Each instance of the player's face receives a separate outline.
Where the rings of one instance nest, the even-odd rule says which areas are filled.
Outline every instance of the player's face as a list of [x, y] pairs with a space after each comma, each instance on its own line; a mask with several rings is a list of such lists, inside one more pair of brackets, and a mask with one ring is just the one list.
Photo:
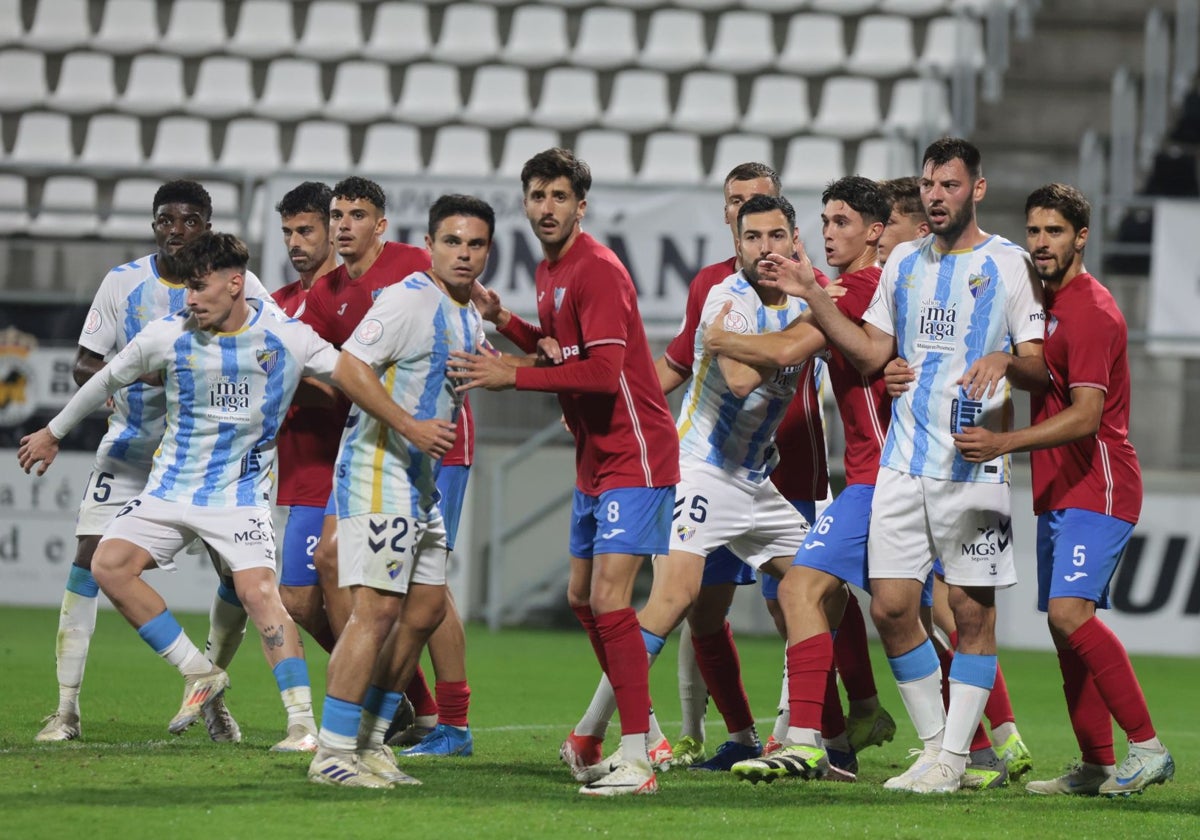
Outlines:
[[187, 281], [186, 305], [196, 320], [199, 327], [204, 330], [223, 331], [234, 307], [244, 280], [242, 272], [231, 269], [212, 272], [202, 277]]
[[868, 246], [868, 240], [878, 235], [879, 228], [874, 224], [868, 224], [859, 212], [842, 200], [832, 200], [827, 202], [821, 215], [826, 261], [830, 266], [842, 270], [863, 256]]
[[928, 224], [923, 216], [904, 214], [894, 207], [881, 235], [877, 246], [878, 254], [878, 262], [883, 265], [894, 248], [899, 244], [923, 237], [929, 233]]
[[552, 181], [532, 180], [524, 197], [525, 212], [535, 235], [544, 246], [553, 247], [560, 245], [570, 238], [586, 212], [586, 200], [576, 196], [569, 179], [563, 176]]
[[778, 254], [790, 259], [795, 252], [798, 233], [794, 226], [790, 226], [784, 213], [779, 210], [772, 210], [768, 212], [747, 214], [741, 221], [741, 231], [736, 244], [743, 271], [748, 280], [754, 283], [759, 281], [757, 262], [769, 254]]
[[294, 269], [302, 274], [313, 271], [325, 263], [332, 248], [329, 225], [324, 215], [313, 212], [302, 212], [281, 218], [281, 230], [290, 261]]
[[457, 215], [441, 220], [433, 236], [426, 235], [425, 242], [430, 254], [433, 274], [445, 284], [458, 287], [470, 287], [485, 268], [491, 245], [487, 223], [478, 217]]
[[742, 205], [754, 195], [769, 195], [774, 196], [778, 194], [771, 180], [765, 177], [746, 180], [738, 180], [726, 182], [724, 190], [724, 219], [737, 239], [737, 215]]
[[369, 254], [386, 231], [387, 222], [381, 210], [368, 200], [361, 198], [351, 200], [335, 196], [331, 204], [330, 217], [330, 229], [337, 254], [350, 262]]
[[1043, 281], [1052, 284], [1060, 283], [1063, 278], [1080, 270], [1082, 262], [1082, 252], [1088, 236], [1087, 227], [1077, 232], [1058, 210], [1034, 207], [1028, 213], [1026, 226], [1027, 248], [1032, 258], [1036, 272]]
[[952, 242], [959, 237], [975, 219], [975, 204], [981, 200], [986, 189], [986, 181], [982, 178], [973, 181], [962, 159], [956, 158], [943, 165], [935, 166], [933, 162], [926, 163], [920, 181], [920, 194], [931, 232], [942, 239]]
[[193, 204], [177, 202], [164, 204], [156, 208], [152, 225], [159, 255], [172, 257], [186, 244], [211, 227], [210, 223], [204, 219], [202, 209]]

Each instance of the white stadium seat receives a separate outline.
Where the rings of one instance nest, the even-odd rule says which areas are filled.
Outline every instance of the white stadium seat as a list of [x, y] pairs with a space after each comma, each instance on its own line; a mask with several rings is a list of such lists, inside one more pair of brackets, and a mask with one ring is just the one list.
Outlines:
[[419, 125], [436, 125], [456, 119], [461, 114], [462, 106], [458, 70], [454, 67], [432, 62], [410, 64], [405, 71], [401, 92], [394, 115], [397, 119]]
[[292, 52], [296, 44], [294, 24], [293, 5], [289, 0], [241, 0], [236, 27], [232, 38], [225, 47], [229, 52], [257, 59], [268, 58]]
[[464, 121], [492, 128], [504, 128], [527, 120], [531, 110], [528, 78], [524, 68], [497, 64], [480, 67], [475, 71], [471, 92], [462, 116]]
[[353, 169], [353, 162], [351, 154], [349, 127], [342, 123], [315, 120], [302, 122], [297, 126], [291, 153], [286, 164], [288, 170], [315, 173], [328, 173], [335, 176]]
[[267, 175], [282, 167], [280, 132], [279, 125], [271, 120], [250, 117], [231, 120], [226, 127], [224, 140], [218, 163], [219, 168], [245, 172], [252, 175]]
[[181, 57], [174, 55], [146, 54], [133, 57], [124, 91], [117, 100], [118, 110], [143, 116], [155, 116], [183, 108], [186, 98], [183, 79], [183, 63]]
[[27, 188], [25, 178], [17, 174], [0, 173], [0, 234], [10, 235], [23, 233], [27, 231], [30, 221]]
[[820, 104], [812, 125], [812, 130], [816, 133], [844, 139], [856, 139], [878, 132], [881, 121], [877, 82], [872, 79], [853, 76], [838, 76], [826, 80], [823, 86]]
[[457, 177], [486, 177], [492, 174], [490, 143], [488, 132], [482, 128], [470, 126], [450, 126], [439, 127], [435, 136], [427, 174]]
[[674, 129], [705, 134], [712, 134], [730, 130], [738, 121], [740, 114], [737, 96], [737, 85], [735, 77], [729, 74], [706, 71], [698, 71], [684, 75], [678, 100], [671, 124]]
[[699, 138], [695, 134], [674, 132], [659, 132], [649, 136], [646, 141], [642, 163], [637, 179], [641, 182], [671, 184], [697, 184], [701, 182], [704, 174], [701, 165]]
[[642, 69], [626, 69], [617, 72], [614, 77], [609, 104], [603, 119], [604, 125], [621, 130], [638, 132], [654, 130], [667, 125], [671, 115], [667, 74], [658, 71]]
[[116, 90], [114, 78], [114, 62], [112, 56], [103, 53], [85, 52], [72, 52], [65, 56], [62, 63], [57, 86], [49, 101], [50, 108], [75, 113], [87, 113], [112, 107], [116, 101]]
[[574, 149], [580, 158], [587, 162], [591, 170], [595, 181], [605, 183], [620, 183], [633, 181], [634, 172], [630, 138], [625, 132], [606, 129], [590, 129], [579, 132]]
[[946, 74], [961, 65], [978, 71], [985, 65], [985, 53], [982, 28], [979, 21], [968, 17], [951, 16], [935, 18], [929, 24], [920, 57], [917, 62], [918, 69]]
[[492, 6], [475, 3], [456, 3], [447, 7], [443, 18], [441, 34], [431, 54], [437, 60], [460, 66], [475, 65], [493, 60], [500, 52], [497, 10]]
[[544, 77], [541, 96], [532, 118], [535, 124], [563, 130], [575, 129], [597, 122], [600, 113], [597, 76], [592, 70], [580, 68], [561, 67], [548, 70]]
[[39, 211], [30, 224], [29, 233], [35, 236], [57, 237], [90, 235], [96, 233], [99, 225], [98, 213], [98, 188], [95, 180], [91, 177], [71, 175], [55, 175], [47, 178], [44, 184]]
[[824, 14], [796, 14], [790, 18], [784, 46], [777, 61], [777, 66], [780, 70], [801, 75], [823, 75], [842, 69], [846, 60], [846, 51], [844, 29], [842, 18], [836, 15]]
[[357, 169], [368, 176], [411, 175], [420, 173], [423, 168], [420, 151], [420, 139], [418, 130], [411, 126], [396, 123], [374, 122], [367, 127]]
[[213, 151], [210, 125], [206, 120], [195, 117], [170, 116], [159, 119], [149, 162], [152, 167], [179, 169], [194, 171], [213, 167]]
[[97, 114], [89, 120], [79, 163], [89, 167], [121, 167], [136, 168], [144, 163], [140, 122], [135, 116], [120, 114]]
[[898, 80], [894, 86], [887, 116], [883, 123], [883, 131], [911, 136], [937, 136], [948, 132], [952, 126], [946, 83], [939, 78], [911, 78]]
[[650, 18], [645, 45], [642, 50], [640, 62], [642, 66], [669, 72], [685, 70], [700, 66], [708, 56], [703, 17], [698, 11], [666, 8], [656, 10]]
[[[24, 34], [24, 29], [21, 17], [21, 0], [0, 0], [0, 46], [6, 46], [12, 44], [19, 44]], [[24, 191], [24, 179], [19, 179], [21, 183], [21, 190]]]
[[501, 159], [496, 174], [500, 177], [508, 179], [517, 179], [524, 165], [535, 153], [561, 145], [561, 138], [558, 132], [552, 129], [528, 127], [515, 127], [505, 132]]
[[281, 120], [295, 120], [319, 114], [324, 106], [321, 84], [320, 66], [315, 62], [307, 59], [277, 58], [268, 65], [263, 91], [255, 109], [257, 114]]
[[92, 34], [88, 17], [87, 0], [43, 0], [37, 3], [31, 27], [21, 40], [21, 45], [49, 52], [61, 52], [84, 46], [91, 40]]
[[295, 48], [298, 55], [322, 61], [332, 61], [352, 57], [361, 52], [363, 46], [360, 4], [349, 0], [316, 0], [309, 7], [303, 33]]
[[324, 109], [324, 116], [348, 122], [367, 122], [389, 116], [395, 104], [391, 93], [389, 68], [381, 62], [345, 61], [337, 64], [330, 98]]
[[224, 3], [219, 0], [175, 0], [171, 7], [171, 12], [166, 31], [158, 49], [188, 57], [202, 56], [222, 52], [228, 37], [224, 17]]
[[71, 138], [70, 118], [65, 114], [46, 112], [29, 112], [21, 115], [17, 128], [15, 142], [8, 159], [11, 163], [39, 165], [62, 166], [73, 163], [75, 156]]
[[47, 84], [46, 64], [44, 54], [40, 52], [20, 49], [10, 49], [0, 52], [0, 111], [17, 112], [44, 104], [49, 96]]
[[723, 13], [718, 20], [713, 47], [708, 56], [707, 65], [715, 69], [736, 73], [748, 73], [760, 71], [772, 65], [776, 59], [772, 20], [769, 15], [763, 12], [741, 10]]
[[916, 60], [912, 22], [909, 18], [895, 15], [869, 15], [859, 20], [854, 48], [847, 61], [846, 69], [854, 74], [882, 77], [896, 76], [911, 72]]
[[162, 182], [158, 179], [138, 178], [120, 179], [114, 186], [109, 214], [102, 221], [98, 230], [100, 237], [115, 239], [145, 239], [151, 230], [151, 224], [153, 199]]
[[252, 66], [247, 58], [217, 55], [204, 58], [200, 63], [194, 91], [184, 107], [188, 112], [211, 118], [225, 118], [254, 109], [255, 101], [252, 83]]
[[521, 5], [514, 10], [509, 35], [501, 55], [505, 63], [529, 67], [543, 67], [563, 62], [569, 53], [569, 44], [567, 36], [567, 18], [563, 9], [551, 6]]
[[745, 134], [726, 134], [719, 137], [715, 148], [714, 157], [708, 180], [712, 185], [723, 186], [726, 177], [731, 169], [745, 162], [754, 161], [765, 163], [775, 168], [771, 138], [759, 135]]
[[586, 9], [581, 16], [578, 36], [571, 57], [571, 64], [602, 70], [607, 70], [635, 63], [638, 55], [635, 16], [630, 10], [597, 6]]
[[911, 141], [890, 137], [865, 138], [860, 145], [856, 159], [855, 174], [875, 180], [882, 180], [908, 176], [916, 174], [915, 152]]
[[133, 55], [156, 49], [162, 36], [158, 26], [156, 5], [155, 0], [106, 0], [99, 29], [91, 41], [91, 46], [100, 51], [116, 55]]
[[785, 192], [790, 190], [819, 191], [828, 183], [846, 175], [845, 157], [843, 144], [836, 138], [803, 136], [789, 140], [781, 177]]
[[752, 82], [749, 104], [739, 124], [740, 129], [776, 137], [789, 137], [807, 129], [811, 122], [811, 116], [807, 82], [803, 79], [792, 75], [757, 75]]
[[425, 5], [413, 2], [385, 2], [379, 4], [376, 10], [372, 30], [363, 49], [364, 56], [371, 59], [388, 62], [412, 62], [427, 57], [431, 49], [428, 9]]

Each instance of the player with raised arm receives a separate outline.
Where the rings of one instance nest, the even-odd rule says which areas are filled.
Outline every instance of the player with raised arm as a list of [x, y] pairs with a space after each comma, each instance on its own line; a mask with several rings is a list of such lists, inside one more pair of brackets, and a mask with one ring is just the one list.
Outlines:
[[486, 265], [494, 227], [494, 211], [484, 202], [471, 196], [445, 195], [431, 205], [426, 240], [432, 267], [384, 288], [343, 347], [339, 370], [344, 367], [359, 390], [374, 392], [395, 402], [389, 415], [377, 418], [353, 410], [346, 424], [336, 464], [333, 493], [338, 519], [338, 583], [350, 591], [353, 609], [330, 658], [318, 749], [307, 774], [316, 783], [362, 787], [388, 787], [419, 782], [399, 770], [384, 737], [422, 648], [445, 614], [448, 545], [434, 477], [437, 465], [455, 439], [454, 419], [463, 402], [447, 375], [447, 362], [454, 351], [492, 351], [484, 338], [480, 316], [470, 300], [474, 282]]
[[614, 253], [581, 230], [592, 176], [586, 164], [567, 150], [555, 148], [537, 154], [525, 164], [521, 177], [525, 212], [546, 256], [536, 271], [540, 328], [497, 306], [488, 310], [501, 332], [525, 352], [534, 353], [543, 337], [555, 339], [565, 359], [562, 365], [535, 367], [533, 358], [458, 355], [452, 365], [464, 388], [536, 390], [558, 393], [566, 422], [577, 442], [577, 478], [570, 538], [571, 568], [567, 598], [588, 633], [599, 663], [613, 686], [622, 726], [621, 762], [611, 773], [579, 789], [585, 795], [651, 794], [658, 788], [648, 753], [649, 709], [647, 646], [630, 603], [634, 580], [644, 556], [667, 553], [679, 463], [679, 449], [673, 422], [655, 373], [632, 281]]
[[[865, 375], [875, 374], [894, 356], [919, 357], [922, 370], [915, 389], [894, 402], [872, 506], [867, 555], [873, 595], [872, 612], [904, 702], [924, 749], [911, 767], [884, 786], [927, 794], [959, 790], [972, 740], [995, 677], [995, 589], [1014, 584], [1007, 463], [1002, 459], [972, 465], [954, 449], [952, 433], [967, 425], [1001, 428], [1011, 409], [1003, 381], [1025, 388], [1044, 387], [1046, 372], [1041, 350], [1044, 316], [1028, 256], [1020, 247], [978, 229], [974, 208], [987, 192], [978, 150], [964, 139], [944, 138], [931, 144], [924, 152], [921, 193], [933, 237], [894, 249], [861, 326], [843, 314], [800, 265], [771, 258], [763, 273], [782, 282], [781, 288], [806, 298], [824, 335]], [[961, 643], [952, 667], [949, 710], [943, 707], [938, 657], [919, 617], [920, 593], [935, 558], [942, 558]]]

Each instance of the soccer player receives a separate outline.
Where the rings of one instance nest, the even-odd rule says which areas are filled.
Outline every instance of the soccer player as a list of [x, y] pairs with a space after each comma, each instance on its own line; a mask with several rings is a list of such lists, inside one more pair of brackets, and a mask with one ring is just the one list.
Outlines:
[[[1044, 316], [1028, 256], [1020, 247], [979, 230], [974, 209], [987, 192], [978, 150], [966, 140], [945, 137], [929, 145], [923, 156], [921, 195], [933, 237], [894, 248], [861, 326], [845, 316], [805, 269], [806, 256], [798, 264], [771, 257], [762, 270], [765, 276], [782, 280], [781, 288], [806, 299], [822, 332], [862, 374], [873, 375], [898, 353], [921, 370], [915, 389], [895, 400], [871, 507], [868, 558], [873, 597], [871, 610], [904, 702], [924, 749], [908, 770], [884, 784], [886, 788], [926, 793], [958, 791], [972, 740], [995, 677], [995, 588], [1014, 584], [1007, 464], [1003, 458], [972, 465], [956, 451], [951, 433], [970, 425], [1000, 428], [1011, 407], [1002, 380], [1030, 389], [1045, 386], [1046, 372], [1041, 353]], [[938, 657], [919, 617], [920, 593], [936, 557], [943, 562], [961, 645], [952, 665], [949, 710], [943, 707]]]
[[885, 266], [892, 251], [897, 245], [923, 238], [929, 234], [930, 230], [921, 200], [919, 180], [912, 175], [881, 182], [881, 186], [885, 191], [891, 205], [890, 212], [877, 246], [878, 254], [878, 265]]
[[[161, 388], [147, 381], [138, 381], [115, 394], [107, 432], [98, 448], [76, 523], [77, 550], [63, 596], [56, 650], [60, 705], [35, 738], [38, 742], [70, 741], [80, 735], [79, 693], [96, 620], [99, 589], [91, 572], [93, 553], [111, 519], [144, 488], [154, 452], [160, 443], [165, 425], [165, 397]], [[176, 256], [181, 248], [211, 228], [212, 203], [208, 192], [196, 181], [176, 180], [162, 184], [153, 199], [151, 224], [157, 252], [109, 270], [95, 296], [82, 331], [74, 367], [75, 382], [81, 386], [103, 368], [106, 360], [125, 347], [148, 323], [184, 308], [186, 292]], [[242, 638], [247, 617], [228, 578], [221, 578], [210, 614], [211, 629], [207, 648], [223, 667], [230, 662]], [[221, 699], [205, 707], [205, 721], [213, 741], [240, 742], [240, 729]], [[261, 296], [267, 295], [257, 278], [247, 272], [246, 283]]]
[[[1173, 779], [1175, 762], [1157, 737], [1142, 690], [1123, 644], [1096, 614], [1096, 607], [1108, 608], [1108, 585], [1139, 516], [1142, 500], [1142, 481], [1137, 456], [1128, 438], [1130, 394], [1126, 323], [1111, 294], [1082, 264], [1090, 220], [1090, 204], [1075, 187], [1052, 183], [1035, 190], [1026, 201], [1027, 246], [1046, 292], [1045, 358], [1050, 374], [1048, 390], [1032, 395], [1032, 426], [1000, 433], [982, 427], [966, 428], [954, 435], [956, 449], [971, 463], [986, 463], [1012, 452], [1031, 452], [1034, 506], [1037, 515], [1038, 609], [1047, 613], [1050, 632], [1057, 649], [1067, 706], [1083, 760], [1056, 779], [1030, 782], [1025, 788], [1033, 794], [1127, 795]], [[1130, 740], [1128, 756], [1116, 767], [1110, 715]]]
[[457, 355], [454, 366], [463, 388], [536, 390], [556, 392], [577, 446], [577, 478], [570, 539], [571, 569], [567, 598], [586, 630], [601, 667], [613, 686], [622, 726], [621, 762], [611, 773], [579, 789], [585, 795], [653, 794], [658, 786], [648, 753], [649, 709], [647, 646], [630, 603], [634, 579], [644, 556], [667, 553], [675, 484], [679, 477], [679, 449], [674, 426], [655, 373], [632, 281], [614, 253], [581, 230], [592, 176], [586, 164], [567, 150], [555, 148], [537, 154], [524, 165], [521, 177], [525, 212], [546, 256], [536, 271], [540, 328], [528, 323], [496, 304], [484, 313], [523, 351], [534, 354], [541, 338], [555, 338], [565, 360], [560, 366], [535, 366], [532, 358]]
[[445, 614], [448, 546], [433, 473], [455, 439], [454, 418], [463, 400], [446, 374], [450, 352], [488, 350], [479, 314], [470, 301], [473, 284], [485, 267], [494, 228], [494, 213], [488, 204], [471, 196], [446, 195], [431, 205], [426, 243], [432, 267], [384, 288], [343, 348], [340, 366], [352, 372], [357, 387], [395, 401], [390, 414], [381, 419], [350, 413], [336, 462], [333, 497], [337, 508], [339, 584], [350, 591], [353, 609], [330, 658], [318, 749], [307, 774], [316, 783], [363, 787], [388, 787], [419, 782], [399, 770], [384, 737], [421, 650]]

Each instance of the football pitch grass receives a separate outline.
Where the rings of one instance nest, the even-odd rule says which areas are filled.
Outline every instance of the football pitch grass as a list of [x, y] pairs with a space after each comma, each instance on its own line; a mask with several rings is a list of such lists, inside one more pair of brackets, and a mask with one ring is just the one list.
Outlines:
[[[752, 786], [726, 775], [673, 770], [659, 775], [660, 795], [600, 800], [584, 798], [557, 757], [558, 745], [589, 699], [598, 673], [583, 632], [510, 630], [494, 635], [475, 625], [468, 629], [474, 758], [402, 760], [400, 765], [425, 783], [381, 792], [315, 786], [304, 779], [308, 756], [270, 754], [267, 747], [283, 736], [284, 718], [276, 688], [252, 634], [232, 665], [228, 703], [245, 736], [240, 745], [210, 743], [200, 723], [179, 738], [168, 735], [165, 725], [178, 707], [182, 683], [176, 672], [152, 654], [115, 612], [101, 610], [82, 695], [83, 738], [59, 746], [34, 744], [32, 738], [56, 702], [53, 648], [58, 616], [53, 609], [0, 608], [0, 835], [9, 838], [91, 837], [130, 840], [171, 836], [224, 838], [389, 837], [570, 837], [679, 838], [858, 837], [1155, 838], [1200, 836], [1200, 729], [1197, 719], [1200, 661], [1139, 656], [1135, 660], [1160, 735], [1176, 757], [1177, 779], [1127, 799], [1034, 797], [1022, 787], [931, 798], [882, 790], [881, 782], [906, 766], [915, 740], [880, 652], [873, 652], [882, 701], [901, 724], [895, 742], [862, 752], [859, 784], [787, 781]], [[1051, 654], [1003, 651], [1001, 657], [1023, 736], [1034, 756], [1033, 778], [1052, 778], [1077, 752], [1064, 707], [1056, 661]], [[776, 639], [739, 639], [746, 682], [765, 739], [778, 695], [782, 650]], [[651, 678], [659, 718], [672, 740], [678, 735], [679, 708], [675, 690], [675, 643], [672, 639]], [[308, 644], [316, 702], [323, 694], [325, 655]], [[208, 629], [206, 616], [180, 616], [192, 639], [202, 643]], [[710, 707], [708, 731], [710, 750], [722, 741], [723, 725]], [[608, 746], [618, 743], [613, 725]]]

